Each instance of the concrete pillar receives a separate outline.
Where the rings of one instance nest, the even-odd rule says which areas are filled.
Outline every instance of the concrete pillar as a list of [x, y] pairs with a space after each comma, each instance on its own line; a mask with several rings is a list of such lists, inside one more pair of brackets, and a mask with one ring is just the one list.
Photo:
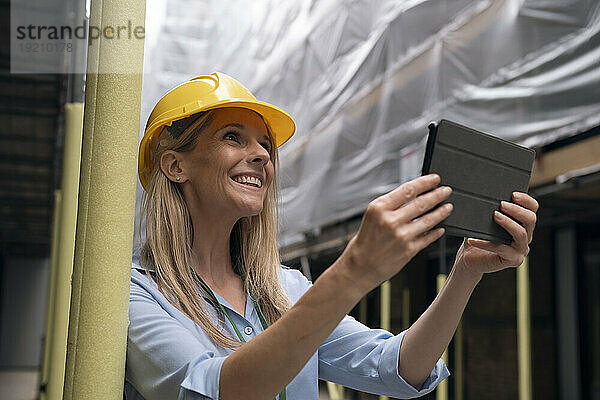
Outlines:
[[112, 38], [100, 37], [89, 44], [85, 98], [85, 111], [79, 210], [77, 225], [76, 245], [64, 393], [65, 400], [100, 400], [122, 399], [125, 364], [129, 293], [137, 170], [137, 154], [140, 119], [144, 39], [125, 33], [119, 39], [115, 36], [120, 26], [128, 26], [133, 30], [143, 30], [145, 15], [145, 0], [94, 0], [91, 7], [90, 26], [111, 27]]

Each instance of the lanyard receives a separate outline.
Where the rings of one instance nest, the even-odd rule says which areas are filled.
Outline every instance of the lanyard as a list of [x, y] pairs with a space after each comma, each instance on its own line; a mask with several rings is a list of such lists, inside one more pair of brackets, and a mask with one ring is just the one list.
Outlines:
[[[246, 342], [244, 338], [236, 325], [229, 315], [227, 311], [223, 305], [219, 302], [214, 293], [206, 283], [197, 274], [193, 268], [191, 268], [194, 275], [198, 278], [200, 283], [204, 290], [208, 292], [214, 302], [219, 305], [220, 308], [233, 327], [236, 334], [240, 341], [245, 343]], [[255, 309], [257, 312], [260, 321], [264, 331], [267, 329], [268, 325], [260, 306], [253, 296], [250, 292]], [[286, 400], [286, 387], [280, 393], [278, 399], [281, 400]]]

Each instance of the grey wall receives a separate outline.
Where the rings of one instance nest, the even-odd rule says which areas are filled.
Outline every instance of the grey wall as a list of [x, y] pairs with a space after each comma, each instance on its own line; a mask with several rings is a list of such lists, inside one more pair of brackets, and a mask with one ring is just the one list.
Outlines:
[[40, 363], [40, 357], [42, 349], [42, 340], [44, 332], [49, 270], [49, 259], [6, 258], [2, 272], [0, 294], [1, 315], [0, 336], [0, 367], [38, 367]]

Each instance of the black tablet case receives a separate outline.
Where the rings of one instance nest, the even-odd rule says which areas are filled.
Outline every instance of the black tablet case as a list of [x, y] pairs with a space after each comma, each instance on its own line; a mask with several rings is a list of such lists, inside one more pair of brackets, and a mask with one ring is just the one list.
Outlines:
[[423, 175], [436, 172], [441, 178], [441, 185], [451, 186], [453, 192], [447, 201], [454, 205], [452, 214], [439, 225], [445, 228], [447, 235], [476, 238], [507, 244], [511, 244], [512, 236], [493, 220], [493, 210], [500, 210], [500, 200], [511, 201], [513, 191], [527, 192], [535, 155], [535, 151], [461, 125], [454, 122], [442, 119], [438, 124], [432, 122], [429, 126], [429, 132], [422, 171]]

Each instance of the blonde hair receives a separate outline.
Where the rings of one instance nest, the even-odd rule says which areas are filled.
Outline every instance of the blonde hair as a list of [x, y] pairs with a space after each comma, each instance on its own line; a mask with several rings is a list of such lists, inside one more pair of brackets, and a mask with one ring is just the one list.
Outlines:
[[[217, 345], [230, 348], [240, 347], [241, 342], [228, 336], [223, 329], [214, 325], [208, 317], [211, 308], [202, 295], [203, 291], [191, 268], [193, 229], [192, 221], [179, 184], [168, 179], [159, 166], [162, 153], [166, 150], [186, 152], [195, 148], [198, 137], [211, 121], [215, 111], [208, 111], [194, 122], [177, 138], [173, 138], [165, 128], [159, 137], [158, 145], [151, 150], [151, 156], [154, 167], [142, 198], [142, 215], [146, 223], [146, 237], [140, 252], [140, 262], [150, 277], [149, 266], [154, 269], [156, 276], [155, 281], [160, 291], [170, 303], [179, 309], [204, 330]], [[290, 302], [278, 279], [280, 261], [277, 243], [278, 225], [277, 189], [278, 153], [276, 146], [271, 146], [270, 154], [274, 167], [274, 178], [267, 190], [262, 212], [257, 215], [242, 218], [235, 223], [230, 236], [230, 252], [233, 269], [243, 280], [245, 290], [250, 289], [270, 326], [290, 307]]]

